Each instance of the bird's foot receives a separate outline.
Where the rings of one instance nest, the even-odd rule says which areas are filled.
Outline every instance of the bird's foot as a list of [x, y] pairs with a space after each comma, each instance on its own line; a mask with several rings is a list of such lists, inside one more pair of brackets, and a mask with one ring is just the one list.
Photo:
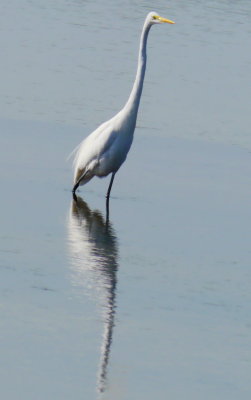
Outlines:
[[72, 191], [72, 196], [74, 201], [77, 202], [77, 198], [74, 188]]

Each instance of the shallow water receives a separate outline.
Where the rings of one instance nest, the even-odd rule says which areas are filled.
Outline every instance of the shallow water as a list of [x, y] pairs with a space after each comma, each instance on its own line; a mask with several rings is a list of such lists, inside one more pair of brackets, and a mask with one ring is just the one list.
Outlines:
[[43, 7], [32, 1], [20, 3], [14, 1], [3, 3], [1, 15], [2, 45], [5, 52], [0, 68], [3, 79], [0, 119], [0, 170], [3, 193], [1, 197], [0, 294], [1, 316], [1, 391], [5, 399], [146, 399], [159, 398], [182, 399], [249, 399], [251, 387], [250, 314], [250, 234], [251, 165], [248, 104], [250, 75], [250, 2], [215, 1], [206, 6], [200, 2], [169, 2], [166, 9], [160, 1], [155, 4], [155, 10], [177, 22], [175, 26], [153, 27], [149, 37], [148, 66], [135, 141], [127, 161], [116, 176], [112, 193], [109, 222], [106, 221], [105, 200], [108, 179], [92, 181], [78, 193], [81, 197], [77, 206], [71, 202], [72, 169], [67, 156], [84, 135], [99, 123], [113, 114], [126, 99], [134, 76], [139, 33], [145, 14], [152, 9], [149, 1], [143, 4], [115, 2], [65, 2], [43, 3]]

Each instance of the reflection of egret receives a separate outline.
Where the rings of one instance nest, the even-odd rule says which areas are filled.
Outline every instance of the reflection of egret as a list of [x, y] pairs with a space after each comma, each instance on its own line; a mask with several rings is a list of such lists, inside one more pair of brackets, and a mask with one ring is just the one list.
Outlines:
[[113, 228], [109, 222], [105, 221], [102, 215], [99, 211], [91, 211], [87, 204], [82, 198], [78, 197], [77, 202], [73, 201], [69, 219], [69, 240], [71, 249], [73, 274], [74, 276], [73, 283], [88, 288], [89, 292], [98, 294], [101, 299], [104, 315], [105, 327], [103, 335], [103, 340], [101, 348], [100, 368], [98, 376], [97, 388], [100, 393], [105, 390], [108, 363], [111, 347], [115, 313], [115, 302], [118, 264], [117, 260], [118, 256], [117, 243]]

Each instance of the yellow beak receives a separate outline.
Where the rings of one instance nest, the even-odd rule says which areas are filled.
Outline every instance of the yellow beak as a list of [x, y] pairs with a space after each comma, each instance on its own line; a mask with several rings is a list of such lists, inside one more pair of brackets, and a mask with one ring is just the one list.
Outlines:
[[157, 18], [160, 22], [172, 24], [175, 24], [175, 22], [171, 20], [163, 18], [163, 17], [158, 16]]

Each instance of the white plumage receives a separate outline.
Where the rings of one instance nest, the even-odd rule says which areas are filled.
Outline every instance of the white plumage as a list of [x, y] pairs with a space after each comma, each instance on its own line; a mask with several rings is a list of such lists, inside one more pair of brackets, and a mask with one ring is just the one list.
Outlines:
[[174, 23], [173, 21], [160, 17], [156, 12], [152, 12], [147, 15], [143, 28], [140, 40], [139, 56], [136, 77], [131, 93], [127, 102], [123, 108], [112, 118], [102, 124], [85, 139], [79, 146], [74, 162], [74, 179], [73, 196], [76, 200], [75, 192], [79, 185], [83, 185], [95, 176], [104, 177], [112, 173], [110, 184], [107, 193], [107, 198], [109, 201], [110, 192], [115, 174], [125, 160], [132, 143], [136, 122], [139, 104], [142, 91], [146, 65], [146, 44], [149, 31], [152, 25], [158, 23]]

